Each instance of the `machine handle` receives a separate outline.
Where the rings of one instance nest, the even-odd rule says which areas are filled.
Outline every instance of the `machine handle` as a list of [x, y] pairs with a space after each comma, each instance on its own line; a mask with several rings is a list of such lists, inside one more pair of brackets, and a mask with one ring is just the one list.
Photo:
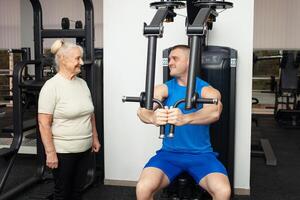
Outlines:
[[123, 104], [125, 102], [140, 102], [140, 97], [135, 97], [127, 96], [123, 96], [122, 99]]
[[[143, 103], [143, 96], [144, 96], [142, 93], [140, 97], [123, 96], [122, 99], [123, 104], [125, 102], [138, 102], [142, 103], [141, 106]], [[162, 139], [165, 137], [165, 125], [160, 125], [160, 131], [159, 138]], [[157, 103], [160, 108], [163, 108], [163, 104], [160, 100], [156, 99], [153, 98], [152, 101], [156, 103]]]
[[195, 101], [198, 103], [205, 104], [213, 104], [217, 105], [218, 103], [218, 99], [216, 98], [199, 98]]
[[[218, 99], [216, 98], [197, 98], [196, 103], [207, 104], [213, 104], [217, 105], [218, 103]], [[170, 124], [170, 131], [168, 135], [169, 138], [173, 138], [174, 136], [175, 130], [175, 126], [174, 124]], [[174, 104], [173, 108], [174, 106], [174, 108], [178, 107], [178, 105], [186, 101], [184, 100], [186, 99], [182, 99], [178, 101]]]

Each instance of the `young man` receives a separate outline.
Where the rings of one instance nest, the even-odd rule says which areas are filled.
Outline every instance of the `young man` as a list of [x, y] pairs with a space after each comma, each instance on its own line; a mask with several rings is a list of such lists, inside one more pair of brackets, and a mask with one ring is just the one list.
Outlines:
[[[225, 167], [218, 161], [214, 152], [211, 146], [209, 132], [209, 125], [219, 119], [222, 109], [221, 96], [219, 92], [204, 81], [196, 77], [196, 92], [203, 98], [218, 98], [219, 102], [218, 105], [208, 104], [200, 105], [198, 109], [184, 110], [185, 104], [180, 104], [179, 108], [172, 108], [175, 102], [185, 97], [188, 76], [189, 56], [190, 48], [185, 45], [178, 45], [173, 47], [169, 56], [169, 63], [170, 75], [174, 78], [162, 85], [156, 86], [154, 90], [154, 98], [164, 101], [166, 107], [163, 109], [148, 110], [144, 108], [139, 108], [138, 113], [139, 118], [145, 123], [158, 125], [175, 124], [175, 138], [165, 138], [161, 149], [148, 162], [142, 172], [136, 188], [137, 200], [152, 200], [155, 192], [165, 187], [174, 180], [175, 177], [184, 171], [188, 172], [202, 188], [204, 188], [212, 196], [214, 200], [226, 200], [230, 199], [231, 190]], [[166, 125], [166, 134], [169, 130], [169, 125]]]

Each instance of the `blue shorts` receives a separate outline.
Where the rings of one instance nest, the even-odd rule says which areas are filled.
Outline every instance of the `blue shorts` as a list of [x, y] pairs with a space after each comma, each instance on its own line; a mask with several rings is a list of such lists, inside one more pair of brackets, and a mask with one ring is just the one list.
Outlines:
[[217, 159], [217, 155], [213, 152], [203, 153], [191, 153], [171, 152], [162, 150], [156, 151], [156, 155], [151, 158], [145, 166], [145, 167], [154, 167], [159, 169], [163, 171], [168, 178], [171, 183], [175, 178], [177, 176], [184, 171], [190, 174], [194, 179], [198, 183], [200, 183], [201, 179], [207, 175], [211, 173], [221, 173], [227, 176], [227, 172], [225, 168], [221, 162]]

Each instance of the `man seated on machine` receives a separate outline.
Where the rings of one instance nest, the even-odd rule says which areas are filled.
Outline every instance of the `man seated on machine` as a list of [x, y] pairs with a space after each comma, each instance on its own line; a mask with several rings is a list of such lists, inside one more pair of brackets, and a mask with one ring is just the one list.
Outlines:
[[177, 175], [184, 171], [190, 174], [200, 186], [208, 192], [212, 196], [214, 200], [226, 200], [230, 199], [231, 189], [226, 170], [222, 164], [217, 158], [217, 154], [213, 151], [210, 140], [209, 125], [219, 119], [222, 109], [221, 96], [219, 92], [204, 81], [196, 77], [196, 92], [203, 98], [216, 98], [220, 101], [217, 105], [213, 104], [199, 105], [197, 109], [185, 110], [183, 103], [177, 108], [172, 108], [175, 102], [185, 97], [188, 78], [189, 54], [190, 50], [188, 46], [184, 45], [177, 45], [172, 48], [169, 57], [169, 62], [170, 76], [175, 77], [164, 84], [156, 86], [154, 90], [154, 98], [164, 101], [166, 107], [163, 109], [148, 110], [144, 108], [139, 108], [137, 113], [140, 120], [147, 124], [162, 125], [166, 125], [166, 133], [170, 127], [166, 124], [172, 124], [176, 125], [174, 138], [164, 138], [162, 148], [156, 152], [156, 155], [151, 158], [145, 166], [140, 176], [136, 190], [137, 200], [151, 200], [156, 192], [165, 187], [174, 180]]

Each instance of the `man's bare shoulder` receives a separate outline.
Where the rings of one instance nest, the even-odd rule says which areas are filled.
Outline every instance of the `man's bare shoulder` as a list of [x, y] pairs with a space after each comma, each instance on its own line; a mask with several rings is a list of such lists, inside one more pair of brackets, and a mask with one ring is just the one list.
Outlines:
[[211, 86], [206, 86], [204, 87], [203, 87], [201, 96], [204, 98], [216, 98], [221, 99], [221, 95], [219, 91]]
[[161, 85], [156, 85], [154, 91], [154, 98], [161, 100], [167, 97], [168, 95], [168, 89], [167, 85], [163, 84], [159, 84]]

